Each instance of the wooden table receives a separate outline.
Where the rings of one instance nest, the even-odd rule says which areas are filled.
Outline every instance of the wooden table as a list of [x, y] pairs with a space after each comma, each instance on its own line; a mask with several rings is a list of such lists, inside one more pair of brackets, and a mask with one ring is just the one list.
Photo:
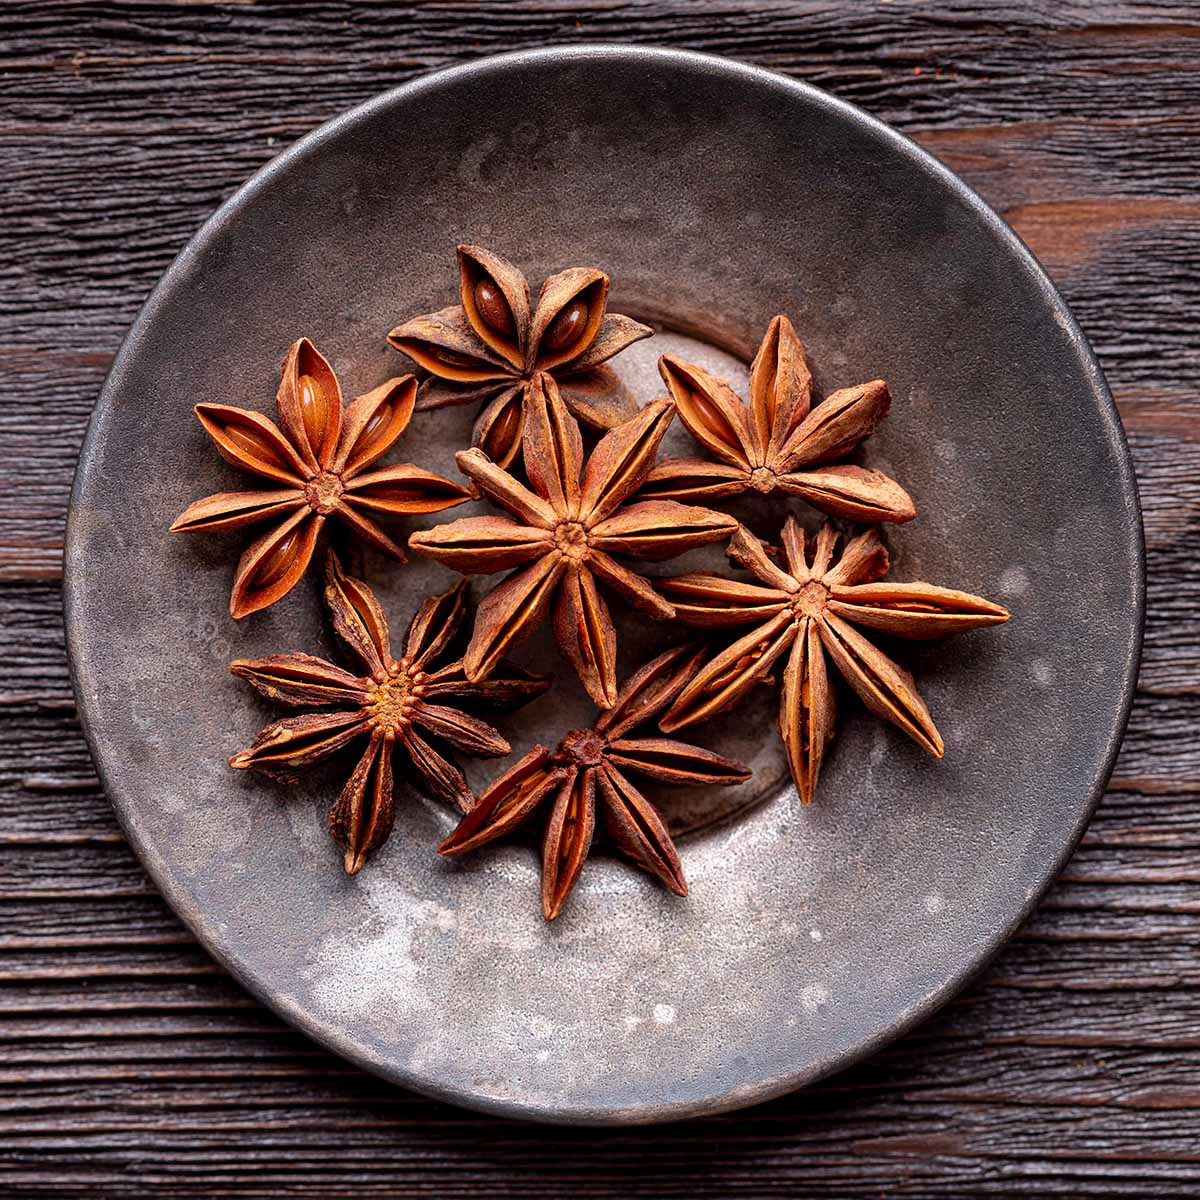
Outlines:
[[[637, 1196], [1194, 1196], [1200, 1193], [1200, 556], [1200, 277], [1200, 9], [1194, 4], [886, 4], [601, 0], [426, 4], [82, 3], [5, 0], [0, 9], [0, 469], [0, 637], [4, 658], [0, 755], [0, 1194], [106, 1197]], [[1133, 444], [1147, 523], [1150, 611], [1137, 703], [1110, 789], [1081, 847], [1037, 914], [979, 981], [931, 1022], [863, 1065], [802, 1093], [746, 1112], [669, 1127], [609, 1132], [542, 1129], [483, 1118], [391, 1088], [330, 1056], [267, 1013], [211, 961], [157, 895], [121, 836], [93, 773], [74, 713], [60, 620], [61, 537], [75, 455], [114, 349], [156, 278], [216, 204], [287, 143], [344, 109], [419, 73], [495, 51], [576, 40], [621, 40], [723, 52], [823, 86], [913, 135], [1001, 211], [1047, 265], [1100, 354]]]

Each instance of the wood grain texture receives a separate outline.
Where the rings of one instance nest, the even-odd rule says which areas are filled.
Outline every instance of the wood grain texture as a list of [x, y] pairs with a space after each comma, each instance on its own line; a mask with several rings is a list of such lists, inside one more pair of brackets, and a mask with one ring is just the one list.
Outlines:
[[[172, 1197], [703, 1197], [1195, 1196], [1200, 1190], [1200, 404], [1200, 278], [1200, 13], [1194, 4], [975, 4], [602, 0], [466, 3], [89, 3], [6, 0], [0, 11], [0, 479], [0, 746], [0, 1194], [7, 1196]], [[812, 1089], [744, 1113], [658, 1129], [607, 1132], [534, 1129], [474, 1116], [391, 1088], [327, 1055], [262, 1009], [202, 952], [148, 883], [99, 790], [74, 715], [60, 626], [61, 537], [75, 455], [100, 385], [123, 332], [156, 279], [204, 217], [260, 164], [326, 118], [418, 73], [500, 50], [580, 40], [622, 40], [726, 53], [824, 86], [905, 130], [975, 186], [1044, 259], [1099, 353], [1130, 433], [1145, 508], [1150, 602], [1145, 658], [1132, 722], [1110, 789], [1081, 847], [1042, 907], [980, 981], [936, 1018], [870, 1061]]]

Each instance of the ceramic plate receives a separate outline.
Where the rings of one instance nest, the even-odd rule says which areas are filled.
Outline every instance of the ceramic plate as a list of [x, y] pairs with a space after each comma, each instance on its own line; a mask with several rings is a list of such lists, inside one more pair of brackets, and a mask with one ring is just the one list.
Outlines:
[[[1096, 362], [1062, 300], [1014, 234], [961, 182], [911, 143], [863, 113], [805, 85], [716, 58], [646, 49], [583, 48], [506, 55], [418, 80], [334, 120], [271, 162], [214, 215], [170, 268], [131, 330], [105, 385], [82, 453], [68, 528], [66, 604], [78, 707], [105, 787], [148, 872], [206, 947], [267, 1005], [329, 1048], [406, 1087], [496, 1113], [569, 1122], [646, 1122], [729, 1109], [777, 1095], [854, 1061], [937, 1009], [1015, 929], [1068, 857], [1101, 793], [1118, 747], [1135, 681], [1143, 605], [1142, 545], [1134, 481], [1120, 423]], [[358, 877], [345, 877], [324, 816], [346, 764], [288, 789], [225, 764], [278, 711], [228, 674], [228, 660], [299, 648], [336, 657], [313, 584], [241, 623], [228, 618], [228, 593], [242, 535], [168, 537], [167, 525], [192, 499], [245, 481], [219, 460], [189, 410], [200, 399], [271, 411], [282, 352], [304, 334], [330, 355], [350, 396], [408, 368], [383, 337], [399, 320], [455, 301], [455, 242], [484, 243], [520, 264], [534, 282], [569, 264], [601, 265], [615, 280], [610, 305], [664, 331], [615, 361], [643, 400], [660, 394], [654, 359], [668, 348], [705, 360], [743, 386], [746, 359], [773, 313], [788, 313], [808, 346], [819, 393], [881, 375], [895, 402], [865, 457], [909, 486], [921, 515], [887, 534], [896, 579], [927, 579], [986, 595], [1012, 609], [1010, 624], [942, 642], [902, 646], [948, 746], [938, 762], [847, 699], [814, 807], [800, 808], [772, 730], [773, 692], [693, 733], [756, 768], [751, 783], [716, 795], [658, 794], [676, 832], [692, 895], [680, 901], [623, 861], [598, 853], [557, 922], [542, 921], [534, 840], [496, 846], [457, 863], [433, 853], [454, 817], [401, 781], [395, 834]], [[469, 441], [470, 409], [419, 414], [392, 456], [453, 475], [453, 451]], [[502, 724], [518, 751], [590, 719], [583, 693], [560, 666], [561, 688]], [[422, 597], [453, 577], [427, 561], [400, 568], [369, 558], [364, 566], [399, 629]], [[663, 637], [622, 615], [622, 674]], [[782, 503], [736, 510], [763, 534], [779, 527]], [[518, 657], [537, 669], [556, 665], [542, 637]], [[475, 759], [469, 777], [481, 786], [495, 766]], [[668, 450], [685, 452], [689, 439], [677, 426]]]

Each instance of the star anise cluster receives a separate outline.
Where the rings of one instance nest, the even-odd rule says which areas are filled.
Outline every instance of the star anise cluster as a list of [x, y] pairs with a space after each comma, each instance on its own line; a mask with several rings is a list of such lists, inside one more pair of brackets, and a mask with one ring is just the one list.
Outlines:
[[[573, 267], [546, 278], [536, 301], [521, 270], [482, 246], [458, 246], [458, 304], [404, 321], [387, 338], [426, 375], [393, 378], [345, 406], [334, 370], [307, 338], [295, 342], [282, 363], [277, 423], [257, 412], [206, 401], [194, 410], [222, 457], [266, 481], [261, 490], [215, 494], [188, 507], [173, 531], [220, 531], [262, 522], [268, 529], [247, 546], [235, 573], [230, 612], [239, 618], [281, 600], [304, 575], [327, 519], [401, 563], [405, 552], [377, 518], [432, 513], [476, 498], [499, 509], [413, 532], [408, 548], [464, 575], [502, 575], [477, 605], [469, 638], [457, 643], [468, 617], [467, 581], [423, 601], [395, 658], [386, 617], [372, 589], [326, 554], [324, 597], [333, 630], [357, 661], [351, 669], [299, 651], [234, 662], [231, 670], [269, 699], [301, 711], [270, 724], [230, 763], [285, 779], [357, 742], [360, 755], [329, 817], [351, 875], [385, 842], [393, 824], [394, 762], [463, 815], [438, 850], [451, 857], [477, 850], [542, 814], [542, 907], [547, 920], [559, 915], [601, 826], [609, 844], [680, 897], [687, 894], [683, 866], [663, 815], [634, 781], [725, 787], [751, 777], [740, 763], [669, 736], [731, 709], [758, 685], [780, 682], [779, 728], [799, 800], [811, 803], [834, 728], [839, 676], [864, 705], [940, 758], [944, 744], [910, 673], [870, 637], [927, 639], [1004, 622], [1009, 613], [981, 597], [932, 584], [887, 582], [888, 554], [875, 525], [912, 521], [916, 506], [900, 483], [860, 460], [861, 446], [888, 414], [892, 398], [882, 378], [839, 389], [816, 403], [803, 344], [785, 315], [772, 319], [751, 366], [747, 400], [698, 364], [664, 353], [658, 365], [669, 396], [639, 406], [607, 361], [652, 330], [607, 308], [609, 278], [596, 268]], [[538, 744], [476, 796], [452, 755], [501, 756], [512, 749], [504, 735], [475, 713], [526, 704], [552, 685], [508, 659], [548, 617], [557, 648], [599, 710], [591, 726], [565, 732], [554, 751]], [[470, 488], [409, 464], [377, 466], [417, 411], [481, 402], [472, 445], [455, 456]], [[618, 684], [617, 626], [606, 597], [615, 597], [642, 619], [688, 625], [711, 639], [666, 649]], [[637, 568], [718, 541], [750, 578], [699, 571], [647, 578]], [[760, 541], [732, 513], [709, 507], [750, 492], [776, 496], [782, 521], [777, 548]], [[810, 536], [785, 509], [793, 496], [836, 518], [871, 526], [844, 536], [828, 522]], [[676, 415], [704, 454], [658, 461], [659, 446]]]

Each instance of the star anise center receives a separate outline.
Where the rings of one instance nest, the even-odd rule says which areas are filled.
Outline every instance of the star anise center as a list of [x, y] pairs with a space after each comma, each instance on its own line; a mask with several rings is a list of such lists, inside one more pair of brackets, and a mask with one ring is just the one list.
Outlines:
[[817, 580], [810, 580], [804, 584], [798, 592], [792, 597], [792, 607], [797, 617], [807, 617], [818, 618], [822, 616], [827, 605], [830, 593], [826, 585]]
[[322, 471], [306, 483], [305, 488], [306, 497], [310, 506], [315, 512], [324, 515], [334, 511], [338, 506], [344, 490], [344, 485], [341, 476], [331, 471]]
[[564, 762], [581, 767], [598, 766], [602, 760], [607, 747], [604, 738], [592, 728], [572, 730], [564, 736], [559, 746], [558, 757]]
[[521, 387], [527, 389], [531, 386], [535, 378], [540, 374], [551, 374], [535, 366], [530, 366], [522, 370], [513, 369], [511, 378]]
[[777, 478], [775, 472], [766, 466], [759, 466], [752, 471], [749, 477], [749, 481], [752, 488], [764, 494], [773, 491], [777, 485]]
[[563, 557], [577, 561], [582, 559], [588, 554], [589, 540], [587, 529], [581, 522], [574, 520], [562, 520], [555, 526], [554, 537], [556, 548]]
[[425, 693], [425, 673], [419, 670], [413, 670], [408, 661], [403, 659], [390, 666], [384, 679], [376, 684], [369, 700], [365, 706], [367, 717], [373, 726], [385, 730], [399, 731], [411, 723], [412, 709]]

